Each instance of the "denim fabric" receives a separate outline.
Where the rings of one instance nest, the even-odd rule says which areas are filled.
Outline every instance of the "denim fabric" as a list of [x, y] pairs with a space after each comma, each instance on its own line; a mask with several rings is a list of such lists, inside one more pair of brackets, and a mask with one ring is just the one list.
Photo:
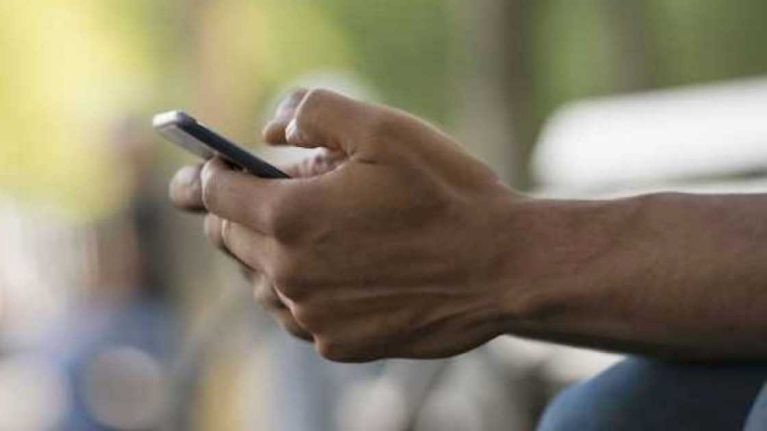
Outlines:
[[[712, 366], [672, 364], [643, 358], [630, 358], [616, 365], [595, 377], [564, 390], [547, 408], [539, 425], [538, 431], [666, 430], [727, 431], [743, 429], [756, 398], [767, 377], [767, 365], [720, 365]], [[749, 431], [767, 430], [767, 399], [760, 399], [749, 422]]]
[[745, 430], [748, 431], [762, 431], [767, 430], [767, 385], [765, 385], [757, 399], [754, 403], [749, 416]]

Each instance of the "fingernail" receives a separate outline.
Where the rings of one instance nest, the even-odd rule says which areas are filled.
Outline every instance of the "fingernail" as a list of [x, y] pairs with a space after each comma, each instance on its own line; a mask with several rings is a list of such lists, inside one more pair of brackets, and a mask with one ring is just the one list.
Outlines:
[[194, 184], [199, 181], [199, 167], [191, 166], [187, 166], [178, 171], [178, 172], [175, 176], [175, 180], [179, 185], [189, 186]]

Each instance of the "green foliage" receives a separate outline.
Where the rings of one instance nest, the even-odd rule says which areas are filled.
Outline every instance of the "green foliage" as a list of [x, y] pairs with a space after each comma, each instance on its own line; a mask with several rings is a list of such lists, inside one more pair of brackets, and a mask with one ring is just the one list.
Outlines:
[[[539, 122], [560, 104], [573, 99], [625, 91], [624, 83], [614, 65], [631, 60], [632, 55], [646, 56], [641, 61], [648, 63], [647, 80], [654, 87], [666, 87], [758, 75], [767, 72], [767, 52], [764, 48], [767, 32], [764, 22], [767, 15], [767, 2], [760, 0], [636, 0], [621, 2], [610, 0], [542, 0], [536, 3], [532, 40], [536, 84], [534, 94]], [[623, 29], [608, 12], [608, 7], [629, 7], [642, 13], [633, 17], [635, 25], [643, 30], [646, 52], [626, 52], [619, 42]]]
[[[111, 174], [104, 143], [114, 123], [127, 113], [133, 112], [151, 98], [160, 55], [151, 55], [154, 36], [151, 31], [142, 32], [141, 17], [129, 6], [124, 14], [114, 11], [117, 1], [83, 0], [75, 7], [66, 0], [30, 0], [24, 1], [0, 2], [0, 57], [14, 60], [4, 62], [0, 76], [0, 189], [18, 199], [37, 201], [78, 214], [102, 211], [120, 197], [120, 181], [102, 181]], [[154, 3], [137, 1], [131, 5], [142, 3], [147, 10]]]
[[767, 72], [767, 51], [763, 45], [767, 37], [767, 27], [764, 22], [767, 17], [767, 2], [760, 0], [654, 0], [649, 3], [650, 16], [648, 24], [654, 37], [659, 81], [659, 86], [667, 86], [751, 76]]
[[460, 90], [453, 87], [451, 80], [455, 73], [455, 49], [453, 32], [457, 31], [448, 1], [440, 0], [319, 0], [322, 6], [334, 20], [335, 24], [345, 33], [353, 51], [353, 69], [359, 73], [373, 84], [386, 102], [441, 122], [449, 121], [451, 111], [459, 102]]
[[541, 119], [546, 117], [555, 107], [568, 100], [613, 92], [614, 86], [612, 81], [609, 55], [610, 51], [610, 39], [607, 26], [599, 9], [599, 1], [543, 0], [535, 5], [531, 39], [533, 45], [531, 49], [534, 79], [533, 101], [537, 109], [537, 117]]
[[[339, 70], [358, 75], [383, 101], [448, 125], [461, 103], [461, 85], [464, 32], [448, 0], [77, 0], [0, 0], [0, 56], [6, 60], [0, 68], [0, 192], [25, 199], [36, 200], [83, 214], [93, 214], [115, 205], [121, 198], [119, 179], [114, 179], [106, 144], [111, 127], [124, 116], [176, 106], [207, 106], [211, 122], [250, 131], [265, 102], [299, 76], [317, 70]], [[532, 0], [527, 39], [532, 88], [530, 94], [537, 125], [560, 104], [573, 99], [631, 90], [649, 85], [662, 87], [756, 75], [767, 73], [766, 27], [767, 2], [762, 0]], [[640, 12], [628, 21], [643, 39], [643, 52], [626, 52], [621, 23], [616, 23], [615, 8], [624, 6]], [[647, 76], [639, 86], [627, 85], [623, 63], [640, 54]]]

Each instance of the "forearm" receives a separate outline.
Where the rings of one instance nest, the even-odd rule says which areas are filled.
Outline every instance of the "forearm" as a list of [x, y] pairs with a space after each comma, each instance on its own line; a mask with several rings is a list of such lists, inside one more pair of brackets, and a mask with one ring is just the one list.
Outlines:
[[511, 264], [511, 273], [527, 273], [513, 290], [517, 296], [508, 298], [510, 314], [509, 332], [578, 345], [688, 359], [767, 359], [767, 196], [657, 194], [621, 200], [584, 202], [558, 201], [533, 201], [514, 219], [527, 233], [529, 255]]

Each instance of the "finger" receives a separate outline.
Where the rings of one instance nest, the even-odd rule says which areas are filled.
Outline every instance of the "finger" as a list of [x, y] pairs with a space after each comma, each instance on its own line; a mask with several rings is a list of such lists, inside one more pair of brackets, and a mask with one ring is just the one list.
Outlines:
[[186, 166], [177, 171], [170, 183], [169, 188], [169, 193], [170, 199], [173, 205], [180, 209], [193, 212], [200, 212], [205, 211], [202, 199], [202, 187], [200, 175], [202, 168], [202, 164], [191, 166]]
[[262, 133], [264, 140], [268, 143], [276, 145], [287, 144], [285, 137], [285, 129], [288, 123], [293, 119], [296, 110], [302, 100], [308, 91], [307, 89], [301, 88], [293, 91], [281, 101], [276, 110], [275, 116], [264, 128]]
[[[208, 214], [205, 219], [204, 231], [209, 241], [218, 249], [237, 261], [242, 265], [244, 277], [257, 283], [262, 277], [258, 276], [263, 270], [261, 263], [263, 256], [262, 250], [265, 250], [267, 240], [264, 236], [213, 214]], [[237, 254], [232, 247], [236, 248]]]
[[254, 295], [256, 302], [260, 305], [285, 329], [293, 335], [307, 341], [313, 341], [313, 337], [295, 318], [292, 313], [282, 302], [277, 295], [272, 283], [265, 277], [258, 274], [254, 274]]
[[214, 214], [206, 214], [204, 221], [204, 232], [210, 243], [220, 250], [230, 255], [231, 254], [224, 244], [222, 232], [224, 228], [223, 224], [224, 220]]
[[347, 160], [347, 156], [343, 153], [339, 151], [334, 151], [323, 149], [319, 153], [313, 154], [297, 162], [279, 166], [280, 169], [292, 178], [309, 178], [327, 173], [335, 169]]
[[294, 317], [290, 311], [286, 309], [281, 309], [270, 312], [270, 313], [280, 324], [283, 328], [293, 335], [299, 338], [310, 342], [314, 341], [314, 337], [311, 333], [301, 326], [299, 322]]
[[286, 307], [292, 311], [296, 306], [295, 307], [295, 302], [282, 292], [281, 293], [280, 289], [275, 286], [273, 286], [273, 290], [280, 300]]
[[260, 273], [266, 274], [270, 268], [269, 262], [273, 261], [274, 245], [270, 238], [236, 223], [224, 220], [221, 224], [222, 227], [220, 233], [222, 247], [237, 260], [251, 269]]
[[288, 308], [280, 299], [276, 293], [273, 286], [266, 277], [260, 277], [260, 279], [254, 282], [254, 296], [257, 302], [269, 310], [286, 309]]
[[307, 205], [311, 205], [320, 199], [314, 189], [306, 179], [264, 179], [229, 169], [220, 159], [214, 158], [205, 164], [202, 174], [202, 197], [206, 209], [222, 218], [244, 225], [251, 229], [265, 234], [278, 236], [284, 233], [299, 221], [307, 217], [300, 211]]
[[270, 137], [273, 138], [284, 132], [284, 141], [291, 145], [310, 148], [321, 147], [337, 150], [341, 150], [349, 154], [354, 153], [370, 132], [370, 128], [374, 123], [385, 111], [379, 107], [358, 101], [325, 89], [315, 89], [305, 93], [289, 122], [285, 123], [283, 119], [268, 127]]

